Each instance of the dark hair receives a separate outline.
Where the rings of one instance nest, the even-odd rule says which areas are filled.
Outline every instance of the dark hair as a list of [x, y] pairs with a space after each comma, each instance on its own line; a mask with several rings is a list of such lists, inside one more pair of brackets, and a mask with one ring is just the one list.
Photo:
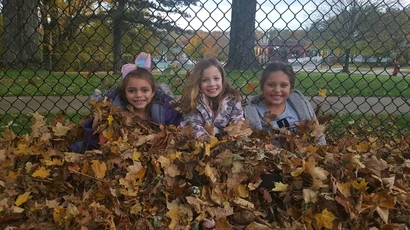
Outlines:
[[[137, 69], [128, 73], [123, 80], [122, 84], [117, 88], [121, 101], [125, 108], [129, 103], [126, 98], [126, 95], [125, 90], [128, 83], [131, 78], [133, 78], [145, 80], [150, 84], [154, 93], [156, 92], [156, 81], [154, 77], [150, 71], [146, 69], [142, 68], [137, 68]], [[147, 107], [147, 108], [151, 108], [150, 107], [151, 102]]]
[[296, 78], [296, 76], [293, 70], [292, 66], [282, 62], [275, 62], [268, 64], [263, 71], [261, 77], [260, 82], [260, 86], [261, 90], [262, 90], [265, 83], [269, 77], [270, 73], [278, 71], [281, 71], [285, 73], [288, 77], [290, 82], [291, 88], [292, 89], [294, 89]]
[[216, 110], [220, 106], [221, 102], [225, 96], [230, 95], [238, 100], [241, 98], [239, 91], [230, 86], [224, 70], [222, 65], [218, 59], [214, 58], [208, 58], [204, 59], [197, 63], [191, 75], [189, 76], [187, 85], [184, 88], [182, 94], [180, 105], [181, 110], [186, 114], [192, 113], [196, 108], [199, 102], [200, 88], [201, 81], [204, 70], [210, 67], [214, 66], [218, 69], [221, 74], [222, 80], [222, 90], [220, 94], [216, 98], [209, 101], [211, 109]]

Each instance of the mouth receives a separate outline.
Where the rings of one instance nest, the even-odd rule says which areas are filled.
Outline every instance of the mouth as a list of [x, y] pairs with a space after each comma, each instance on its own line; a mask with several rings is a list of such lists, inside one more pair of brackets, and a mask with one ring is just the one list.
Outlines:
[[216, 88], [212, 89], [208, 89], [206, 90], [210, 93], [216, 93], [218, 89]]
[[270, 95], [271, 98], [276, 99], [280, 99], [284, 97], [281, 95]]
[[144, 104], [145, 102], [145, 100], [133, 100], [134, 104]]

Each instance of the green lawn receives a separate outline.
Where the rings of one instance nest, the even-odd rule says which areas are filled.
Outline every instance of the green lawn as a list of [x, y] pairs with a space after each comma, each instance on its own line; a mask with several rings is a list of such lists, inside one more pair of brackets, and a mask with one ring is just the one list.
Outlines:
[[[31, 96], [50, 95], [54, 96], [65, 95], [89, 95], [95, 87], [103, 90], [120, 83], [121, 79], [120, 75], [103, 74], [90, 74], [86, 73], [82, 74], [72, 73], [56, 73], [39, 70], [37, 71], [27, 70], [21, 71], [10, 70], [6, 71], [0, 71], [0, 96], [4, 97], [11, 96]], [[296, 88], [307, 96], [316, 96], [319, 89], [327, 89], [327, 96], [372, 96], [381, 97], [385, 96], [410, 98], [410, 77], [403, 77], [377, 76], [373, 74], [367, 74], [363, 76], [358, 74], [334, 73], [298, 72], [297, 77]], [[249, 84], [258, 85], [260, 72], [249, 71], [232, 71], [227, 73], [231, 84], [240, 88], [243, 94], [255, 94], [260, 92], [257, 86], [254, 92], [248, 92], [246, 88]], [[163, 74], [159, 73], [155, 75], [158, 81], [170, 85], [177, 95], [181, 94], [185, 81], [185, 73], [180, 72]]]

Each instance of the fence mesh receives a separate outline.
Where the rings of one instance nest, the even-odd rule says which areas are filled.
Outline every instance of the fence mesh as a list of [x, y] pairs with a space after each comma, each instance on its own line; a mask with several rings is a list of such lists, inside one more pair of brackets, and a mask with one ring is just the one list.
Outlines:
[[153, 72], [159, 81], [169, 84], [177, 96], [181, 94], [187, 72], [193, 68], [198, 60], [212, 56], [216, 57], [225, 65], [231, 84], [240, 89], [244, 96], [260, 93], [258, 80], [264, 65], [274, 61], [282, 61], [292, 65], [297, 74], [296, 88], [309, 98], [314, 107], [320, 107], [323, 114], [333, 114], [328, 126], [328, 134], [335, 138], [346, 135], [351, 131], [377, 134], [381, 136], [405, 136], [409, 133], [410, 79], [408, 75], [410, 16], [409, 1], [363, 1], [357, 0], [297, 1], [215, 0], [156, 0], [128, 0], [108, 1], [100, 0], [44, 1], [2, 0], [1, 5], [0, 50], [2, 54], [0, 77], [0, 124], [2, 128], [11, 127], [18, 134], [23, 133], [30, 128], [30, 113], [36, 111], [46, 114], [64, 113], [74, 120], [79, 120], [90, 111], [88, 97], [96, 87], [103, 91], [119, 83], [121, 79], [119, 72], [122, 65], [132, 61], [140, 51], [152, 53], [154, 66]]

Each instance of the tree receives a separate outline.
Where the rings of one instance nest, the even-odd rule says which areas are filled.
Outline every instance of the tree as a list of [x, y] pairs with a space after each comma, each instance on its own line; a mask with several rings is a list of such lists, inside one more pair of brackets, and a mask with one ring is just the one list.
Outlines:
[[[125, 64], [124, 55], [135, 55], [138, 51], [153, 52], [164, 31], [180, 30], [175, 23], [167, 19], [166, 15], [171, 14], [178, 14], [184, 17], [189, 17], [182, 8], [190, 4], [194, 4], [199, 0], [159, 0], [155, 1], [145, 0], [120, 0], [116, 1], [108, 0], [62, 0], [58, 1], [46, 0], [42, 0], [42, 13], [41, 15], [44, 32], [43, 48], [45, 60], [49, 69], [53, 68], [58, 60], [53, 60], [54, 52], [56, 52], [62, 47], [68, 47], [63, 43], [73, 42], [80, 33], [86, 28], [92, 27], [98, 20], [100, 25], [107, 27], [113, 36], [104, 35], [102, 41], [111, 43], [113, 60], [114, 72], [119, 73], [124, 62]], [[87, 41], [84, 45], [82, 46], [90, 45]], [[135, 44], [139, 46], [136, 52]], [[131, 40], [131, 44], [127, 43]], [[84, 55], [91, 55], [87, 53]]]
[[40, 63], [39, 42], [39, 34], [37, 30], [39, 25], [38, 14], [38, 1], [10, 0], [3, 0], [3, 9], [4, 31], [3, 38], [4, 52], [0, 61], [3, 66], [10, 67], [20, 67], [32, 65], [37, 65]]
[[252, 69], [259, 68], [260, 65], [256, 58], [254, 50], [255, 42], [256, 44], [255, 28], [256, 0], [232, 0], [231, 28], [230, 32], [229, 51], [228, 60], [226, 65], [226, 69], [238, 69], [242, 70], [250, 68]]
[[359, 43], [365, 41], [374, 36], [373, 27], [377, 24], [379, 20], [374, 20], [374, 16], [383, 5], [376, 0], [333, 0], [327, 4], [332, 8], [326, 13], [330, 13], [330, 17], [326, 19], [327, 18], [320, 19], [313, 24], [309, 32], [309, 36], [314, 42], [317, 47], [326, 48], [333, 50], [340, 48], [344, 53], [343, 72], [349, 72], [348, 66], [350, 61], [351, 51], [358, 48]]

